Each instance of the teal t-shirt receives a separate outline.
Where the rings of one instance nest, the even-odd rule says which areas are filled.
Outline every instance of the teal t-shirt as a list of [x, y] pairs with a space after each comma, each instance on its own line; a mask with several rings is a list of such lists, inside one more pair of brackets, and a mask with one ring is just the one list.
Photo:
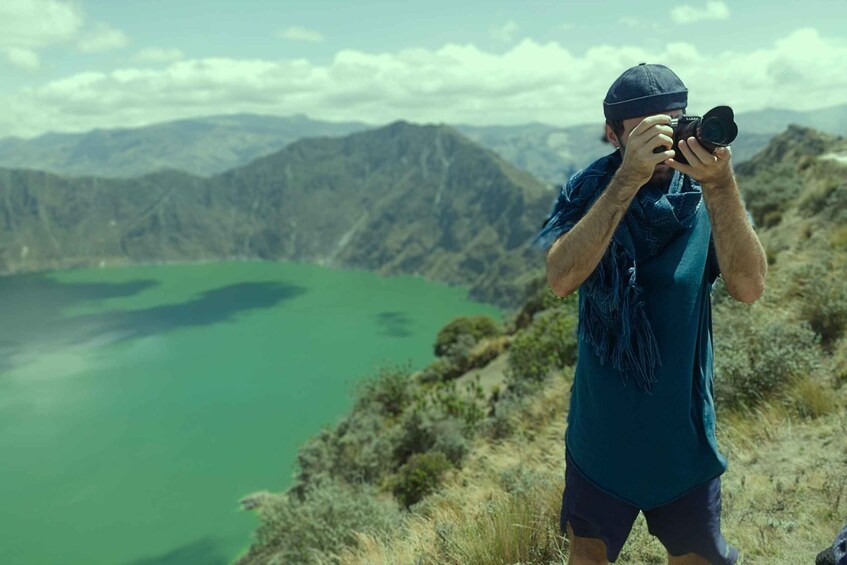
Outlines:
[[726, 470], [728, 460], [719, 452], [716, 440], [713, 377], [713, 349], [710, 292], [719, 272], [707, 209], [702, 199], [691, 227], [684, 229], [655, 256], [638, 264], [636, 277], [643, 290], [646, 311], [658, 343], [662, 363], [656, 370], [652, 394], [639, 390], [632, 380], [625, 386], [620, 375], [609, 362], [602, 365], [588, 343], [580, 340], [565, 437], [569, 454], [582, 475], [600, 489], [643, 510], [647, 510], [670, 502], [697, 486], [720, 475]]

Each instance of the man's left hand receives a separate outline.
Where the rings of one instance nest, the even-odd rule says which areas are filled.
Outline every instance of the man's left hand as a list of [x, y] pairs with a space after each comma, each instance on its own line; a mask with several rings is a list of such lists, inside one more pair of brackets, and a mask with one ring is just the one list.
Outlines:
[[680, 140], [679, 149], [688, 161], [688, 165], [682, 164], [670, 158], [665, 162], [671, 167], [689, 176], [702, 184], [709, 184], [719, 182], [732, 177], [731, 162], [731, 149], [727, 147], [718, 147], [713, 154], [706, 150], [693, 136], [685, 140]]

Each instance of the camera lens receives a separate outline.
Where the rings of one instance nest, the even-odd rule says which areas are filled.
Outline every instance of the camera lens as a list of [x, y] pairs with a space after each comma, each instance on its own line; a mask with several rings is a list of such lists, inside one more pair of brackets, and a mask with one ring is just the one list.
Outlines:
[[717, 143], [724, 143], [727, 137], [727, 127], [723, 121], [716, 117], [710, 117], [705, 119], [702, 123], [700, 132], [703, 139], [710, 142]]

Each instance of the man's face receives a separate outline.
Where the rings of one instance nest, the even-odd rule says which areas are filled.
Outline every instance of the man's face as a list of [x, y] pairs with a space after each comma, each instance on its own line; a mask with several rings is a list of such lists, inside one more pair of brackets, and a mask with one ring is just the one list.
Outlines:
[[[651, 178], [646, 184], [665, 185], [670, 181], [674, 173], [674, 169], [662, 163], [658, 163]], [[623, 133], [618, 140], [620, 144], [621, 156], [625, 156], [626, 144], [629, 140], [629, 136], [632, 131], [647, 115], [623, 120], [624, 129]], [[683, 113], [683, 109], [665, 111], [660, 113], [672, 116], [672, 118], [681, 116]]]

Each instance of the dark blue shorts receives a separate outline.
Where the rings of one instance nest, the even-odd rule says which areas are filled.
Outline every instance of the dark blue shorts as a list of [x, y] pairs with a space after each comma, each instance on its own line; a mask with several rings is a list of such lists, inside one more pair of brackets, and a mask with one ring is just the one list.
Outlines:
[[[658, 538], [672, 556], [681, 556], [692, 552], [700, 555], [714, 565], [733, 565], [738, 558], [738, 551], [727, 543], [720, 531], [721, 497], [720, 477], [716, 477], [668, 504], [644, 511], [649, 532]], [[585, 479], [572, 462], [566, 450], [565, 486], [560, 517], [561, 534], [566, 535], [566, 522], [570, 521], [575, 536], [601, 539], [605, 544], [609, 563], [616, 560], [638, 515], [641, 510], [602, 491]]]

